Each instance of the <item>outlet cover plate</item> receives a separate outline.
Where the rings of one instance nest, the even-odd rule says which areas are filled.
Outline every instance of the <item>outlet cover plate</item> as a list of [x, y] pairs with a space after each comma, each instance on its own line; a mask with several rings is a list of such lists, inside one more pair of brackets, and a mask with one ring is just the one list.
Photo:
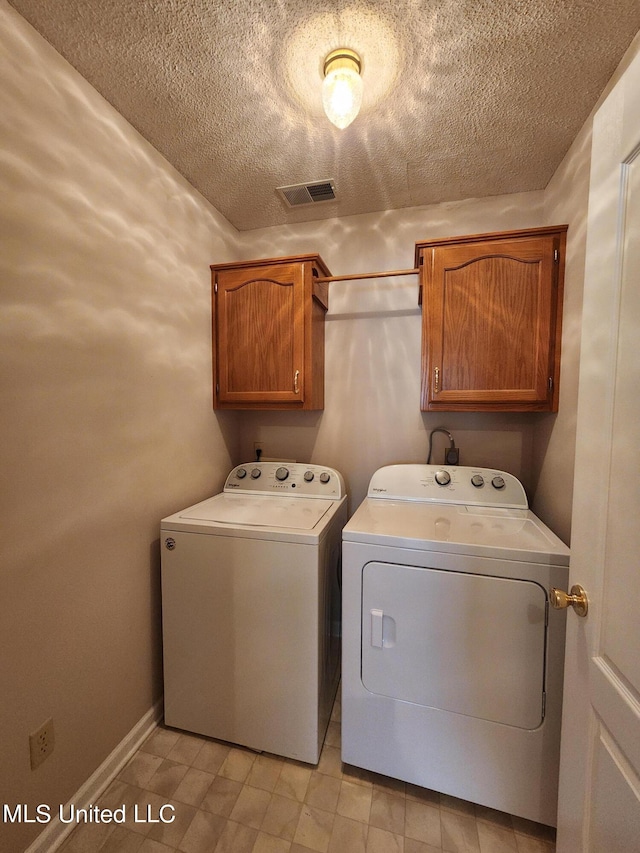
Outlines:
[[52, 752], [55, 744], [53, 719], [49, 718], [35, 731], [29, 735], [29, 741], [31, 769], [34, 770], [41, 765]]

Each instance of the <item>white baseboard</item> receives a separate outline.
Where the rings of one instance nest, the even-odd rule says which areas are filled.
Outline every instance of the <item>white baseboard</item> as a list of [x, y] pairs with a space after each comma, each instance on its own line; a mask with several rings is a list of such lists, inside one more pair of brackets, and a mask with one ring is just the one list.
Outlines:
[[[100, 796], [157, 725], [162, 715], [162, 700], [159, 700], [138, 722], [65, 806], [64, 812], [68, 813], [71, 803], [77, 808], [85, 808], [96, 803]], [[27, 849], [24, 853], [54, 853], [75, 827], [75, 824], [64, 824], [58, 816], [53, 818], [46, 828]]]

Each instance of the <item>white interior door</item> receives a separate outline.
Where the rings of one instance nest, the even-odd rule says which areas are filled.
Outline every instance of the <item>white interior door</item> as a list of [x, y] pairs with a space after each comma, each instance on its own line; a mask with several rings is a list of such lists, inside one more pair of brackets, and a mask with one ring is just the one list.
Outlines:
[[591, 608], [585, 619], [568, 613], [557, 851], [561, 853], [629, 853], [640, 849], [640, 317], [640, 60], [637, 56], [595, 116], [588, 226], [570, 584], [580, 583], [587, 591]]

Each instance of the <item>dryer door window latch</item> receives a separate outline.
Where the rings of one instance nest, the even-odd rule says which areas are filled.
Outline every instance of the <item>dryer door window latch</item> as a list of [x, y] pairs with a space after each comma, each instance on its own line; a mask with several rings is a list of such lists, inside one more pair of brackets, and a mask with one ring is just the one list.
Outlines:
[[373, 609], [370, 611], [371, 619], [371, 643], [372, 647], [383, 648], [383, 611], [378, 609]]
[[394, 647], [396, 643], [396, 622], [394, 618], [386, 614], [381, 609], [373, 608], [370, 609], [371, 629], [370, 643], [372, 647], [390, 649]]

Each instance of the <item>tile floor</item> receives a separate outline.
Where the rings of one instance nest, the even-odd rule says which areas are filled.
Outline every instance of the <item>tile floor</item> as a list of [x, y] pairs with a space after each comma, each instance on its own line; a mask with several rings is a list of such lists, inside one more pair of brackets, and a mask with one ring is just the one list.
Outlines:
[[[319, 764], [315, 767], [162, 727], [155, 730], [107, 789], [99, 803], [101, 808], [126, 808], [127, 823], [82, 823], [72, 832], [62, 847], [63, 853], [295, 853], [525, 853], [550, 853], [555, 850], [554, 832], [549, 828], [340, 763], [340, 702], [338, 697]], [[149, 816], [157, 821], [167, 803], [175, 807], [173, 823], [142, 822]]]

